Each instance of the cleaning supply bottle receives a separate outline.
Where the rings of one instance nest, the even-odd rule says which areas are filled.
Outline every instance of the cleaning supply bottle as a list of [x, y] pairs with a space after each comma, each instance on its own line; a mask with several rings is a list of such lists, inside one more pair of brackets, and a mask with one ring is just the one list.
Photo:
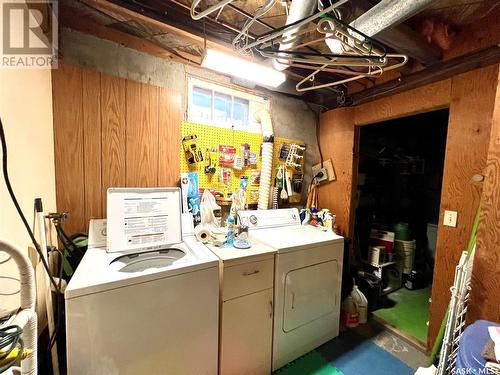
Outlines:
[[345, 327], [349, 328], [353, 328], [359, 326], [359, 315], [358, 308], [356, 302], [354, 298], [353, 289], [347, 297], [342, 304], [342, 319]]
[[234, 229], [235, 223], [235, 219], [233, 216], [229, 216], [227, 220], [227, 238], [226, 242], [228, 246], [233, 246], [234, 239], [235, 235]]
[[359, 324], [359, 315], [352, 293], [342, 302], [342, 306], [343, 322], [346, 328], [356, 328]]
[[366, 297], [365, 296], [360, 290], [357, 285], [354, 285], [352, 290], [351, 295], [357, 308], [357, 310], [359, 317], [359, 324], [363, 324], [367, 323], [368, 307], [368, 302]]

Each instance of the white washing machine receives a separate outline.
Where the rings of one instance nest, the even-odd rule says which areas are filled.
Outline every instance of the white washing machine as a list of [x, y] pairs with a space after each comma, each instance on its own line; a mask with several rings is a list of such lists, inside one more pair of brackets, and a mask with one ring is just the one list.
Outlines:
[[[204, 246], [196, 241], [191, 228], [181, 236], [180, 193], [179, 189], [155, 189], [155, 193], [170, 198], [167, 214], [168, 218], [167, 232], [162, 235], [154, 234], [155, 238], [179, 239], [167, 245], [157, 246], [147, 239], [148, 246], [142, 250], [111, 252], [106, 252], [106, 241], [103, 236], [106, 220], [91, 220], [89, 247], [65, 291], [66, 309], [67, 350], [68, 374], [121, 374], [217, 374], [218, 352], [218, 301], [219, 291], [218, 258]], [[148, 202], [149, 197], [141, 205], [142, 215], [152, 207], [154, 214], [142, 222], [155, 224], [151, 230], [158, 230], [161, 213], [156, 202]], [[138, 229], [139, 221], [134, 217], [134, 230]], [[147, 191], [141, 190], [138, 195], [148, 195]], [[135, 245], [137, 241], [129, 238], [128, 242]], [[108, 238], [110, 228], [108, 207]], [[126, 209], [130, 214], [130, 205]]]
[[254, 237], [277, 250], [275, 262], [273, 350], [273, 371], [274, 371], [337, 336], [339, 332], [340, 304], [344, 239], [331, 232], [324, 232], [311, 226], [301, 226], [298, 209], [280, 209], [278, 210], [260, 210], [240, 212], [243, 223], [249, 225], [251, 237]]

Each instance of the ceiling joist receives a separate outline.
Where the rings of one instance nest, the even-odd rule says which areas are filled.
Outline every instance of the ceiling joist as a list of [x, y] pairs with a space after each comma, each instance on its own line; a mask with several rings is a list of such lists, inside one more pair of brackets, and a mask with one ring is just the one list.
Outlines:
[[348, 101], [350, 105], [356, 105], [371, 101], [429, 84], [450, 78], [456, 75], [491, 65], [500, 63], [500, 45], [495, 45], [488, 48], [436, 64], [428, 68], [373, 87], [369, 89], [358, 92], [350, 96]]
[[[232, 40], [243, 23], [251, 17], [255, 7], [263, 3], [258, 0], [250, 0], [226, 5], [220, 14], [216, 13], [197, 22], [190, 18], [189, 11], [190, 0], [163, 1], [159, 0], [60, 0], [60, 15], [61, 25], [111, 41], [159, 57], [199, 66], [205, 46], [221, 50], [227, 53], [236, 54], [231, 45]], [[492, 11], [489, 18], [482, 23], [463, 25], [456, 37], [456, 43], [442, 55], [442, 50], [430, 43], [420, 32], [417, 26], [422, 20], [424, 11], [407, 22], [393, 25], [373, 36], [388, 47], [411, 57], [422, 64], [408, 67], [403, 74], [389, 74], [385, 79], [398, 78], [383, 84], [384, 79], [363, 80], [349, 83], [349, 91], [357, 89], [352, 84], [359, 84], [364, 88], [350, 96], [355, 104], [442, 79], [448, 76], [486, 65], [495, 60], [495, 48], [475, 54], [470, 54], [461, 59], [448, 59], [471, 51], [500, 43], [496, 30], [499, 24]], [[284, 23], [286, 15], [282, 9], [275, 8], [271, 19], [257, 20], [253, 36], [274, 30]], [[342, 12], [346, 16], [345, 21], [349, 23], [374, 6], [375, 0], [349, 0]], [[320, 90], [296, 95], [302, 99], [332, 107], [337, 105], [337, 93], [330, 90]], [[286, 70], [291, 85], [305, 77], [310, 71], [294, 67]], [[338, 79], [333, 72], [316, 78], [319, 83], [327, 83]], [[438, 0], [425, 11], [426, 17], [432, 17], [436, 4], [452, 0]], [[487, 24], [489, 33], [473, 31], [480, 28]], [[418, 73], [404, 74], [418, 69]], [[478, 0], [482, 3], [488, 0]]]

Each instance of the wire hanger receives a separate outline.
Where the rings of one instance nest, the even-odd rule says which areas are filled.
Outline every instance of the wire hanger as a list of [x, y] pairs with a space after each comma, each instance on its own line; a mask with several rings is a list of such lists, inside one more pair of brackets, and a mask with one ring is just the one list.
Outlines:
[[198, 6], [202, 1], [203, 0], [194, 0], [191, 6], [190, 12], [192, 19], [197, 20], [199, 20], [216, 11], [223, 8], [226, 5], [230, 3], [235, 0], [222, 0], [216, 3], [203, 11], [199, 12], [195, 11]]
[[[369, 77], [377, 77], [388, 71], [399, 68], [406, 64], [409, 58], [405, 55], [394, 53], [388, 53], [383, 45], [343, 21], [338, 8], [349, 0], [328, 1], [330, 5], [326, 6], [319, 0], [316, 13], [258, 36], [250, 36], [249, 30], [253, 24], [276, 4], [279, 0], [266, 0], [263, 5], [257, 8], [254, 15], [248, 19], [232, 42], [233, 48], [238, 52], [244, 55], [253, 55], [254, 51], [266, 58], [272, 59], [286, 67], [294, 67], [313, 71], [296, 84], [296, 91], [301, 92], [324, 88], [329, 88]], [[198, 13], [196, 9], [200, 4], [202, 0], [194, 0], [191, 9], [191, 15], [193, 19], [200, 19], [215, 11], [220, 11], [233, 0], [220, 0], [205, 10]], [[316, 84], [316, 77], [322, 73], [333, 73], [343, 77], [327, 83]], [[313, 39], [309, 38], [302, 42], [304, 36], [314, 34]], [[327, 47], [329, 52], [323, 52]]]

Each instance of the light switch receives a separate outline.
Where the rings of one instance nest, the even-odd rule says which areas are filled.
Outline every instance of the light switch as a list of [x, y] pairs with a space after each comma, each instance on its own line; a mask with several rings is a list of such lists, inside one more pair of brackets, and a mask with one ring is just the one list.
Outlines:
[[457, 219], [458, 213], [455, 211], [451, 211], [445, 210], [444, 215], [443, 225], [451, 227], [456, 227], [457, 225]]

